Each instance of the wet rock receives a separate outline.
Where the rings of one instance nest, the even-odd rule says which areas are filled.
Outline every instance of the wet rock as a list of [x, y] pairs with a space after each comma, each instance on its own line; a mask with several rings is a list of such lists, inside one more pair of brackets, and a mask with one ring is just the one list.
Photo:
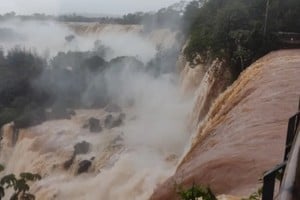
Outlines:
[[100, 120], [95, 118], [90, 118], [88, 122], [89, 126], [90, 133], [91, 132], [95, 133], [97, 132], [101, 132], [102, 130], [102, 128], [100, 124]]
[[63, 165], [64, 169], [67, 170], [69, 169], [74, 162], [74, 160], [76, 156], [76, 155], [74, 152], [71, 158], [72, 159], [67, 160]]
[[111, 126], [111, 128], [117, 127], [121, 125], [122, 125], [123, 121], [121, 117], [119, 116], [114, 120], [113, 121], [113, 122]]
[[69, 36], [68, 34], [65, 38], [66, 41], [69, 42], [73, 41], [75, 38], [75, 36], [71, 34]]
[[92, 164], [93, 163], [89, 160], [84, 160], [79, 163], [79, 167], [77, 173], [77, 174], [86, 173]]
[[116, 119], [113, 124], [113, 127], [121, 126], [123, 123], [126, 117], [125, 113], [120, 113], [118, 117]]
[[122, 125], [123, 121], [123, 120], [125, 117], [125, 116], [123, 113], [118, 116], [119, 117], [114, 118], [111, 114], [106, 116], [106, 118], [104, 122], [105, 128], [111, 129], [112, 128], [118, 127], [118, 126]]
[[81, 154], [85, 154], [89, 152], [90, 147], [90, 143], [86, 142], [87, 141], [83, 141], [79, 143], [77, 143], [74, 147], [74, 151], [75, 155]]
[[104, 123], [105, 128], [111, 128], [113, 121], [113, 116], [110, 114], [106, 116]]
[[68, 170], [70, 168], [74, 161], [73, 159], [69, 159], [71, 160], [67, 160], [64, 164], [63, 166], [65, 170]]
[[122, 111], [121, 107], [116, 104], [110, 104], [106, 106], [104, 110], [107, 112], [111, 112], [109, 113], [114, 112], [121, 112]]

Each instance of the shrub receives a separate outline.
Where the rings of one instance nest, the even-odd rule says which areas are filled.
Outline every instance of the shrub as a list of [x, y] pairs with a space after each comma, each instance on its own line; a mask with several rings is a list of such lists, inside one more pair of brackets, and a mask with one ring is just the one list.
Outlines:
[[262, 196], [262, 188], [261, 188], [256, 192], [255, 192], [252, 194], [247, 198], [240, 199], [243, 200], [261, 200]]
[[16, 129], [17, 128], [25, 128], [31, 126], [37, 125], [41, 123], [46, 119], [45, 112], [43, 109], [39, 108], [28, 108], [14, 120]]
[[7, 108], [0, 109], [0, 127], [4, 126], [3, 125], [13, 121], [19, 114], [17, 110], [13, 108], [5, 107]]
[[196, 200], [200, 197], [202, 197], [202, 200], [217, 200], [216, 196], [213, 193], [209, 187], [198, 186], [198, 185], [193, 184], [192, 187], [185, 189], [181, 186], [178, 186], [176, 190], [177, 190], [177, 194], [181, 197], [181, 200]]

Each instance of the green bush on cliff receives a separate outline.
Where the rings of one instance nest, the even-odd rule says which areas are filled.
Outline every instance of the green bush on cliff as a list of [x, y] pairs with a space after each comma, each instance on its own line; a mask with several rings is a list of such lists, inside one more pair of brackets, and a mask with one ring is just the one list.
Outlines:
[[195, 184], [193, 184], [192, 187], [186, 189], [179, 185], [176, 189], [176, 193], [180, 196], [181, 200], [196, 200], [200, 197], [202, 197], [203, 200], [217, 200], [216, 196], [213, 193], [209, 187], [207, 187], [199, 186]]
[[240, 200], [261, 200], [262, 196], [262, 188], [261, 188], [256, 192], [252, 193], [248, 198], [243, 198]]

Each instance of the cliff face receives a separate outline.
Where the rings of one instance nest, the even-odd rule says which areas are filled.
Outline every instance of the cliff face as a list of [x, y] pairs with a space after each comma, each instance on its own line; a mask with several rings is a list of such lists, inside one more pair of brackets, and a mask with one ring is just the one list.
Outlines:
[[[219, 95], [231, 84], [232, 80], [232, 74], [227, 65], [225, 61], [217, 59], [213, 61], [208, 63], [202, 62], [196, 62], [196, 64], [188, 62], [186, 60], [183, 53], [179, 57], [177, 65], [180, 71], [181, 91], [184, 96], [192, 97], [196, 99], [195, 100], [193, 110], [191, 113], [189, 122], [188, 126], [193, 133], [198, 124], [204, 119], [208, 112], [212, 104]], [[183, 49], [186, 47], [184, 45]]]
[[200, 122], [204, 120], [209, 110], [213, 103], [216, 99], [231, 83], [232, 79], [232, 75], [228, 67], [225, 62], [217, 59], [213, 62], [204, 75], [198, 87], [195, 91], [196, 99], [191, 116], [190, 127], [194, 130]]
[[[300, 66], [300, 50], [285, 50], [271, 53], [250, 66], [231, 87], [226, 90], [214, 103], [205, 119], [198, 125], [198, 129], [190, 148], [177, 168], [175, 174], [162, 184], [157, 187], [150, 199], [156, 200], [177, 199], [173, 186], [175, 182], [187, 186], [193, 183], [205, 185], [209, 185], [215, 193], [220, 194], [246, 195], [258, 189], [260, 185], [259, 180], [265, 171], [271, 168], [282, 161], [288, 119], [296, 111], [299, 96], [300, 80], [299, 82]], [[196, 105], [194, 111], [198, 110]]]

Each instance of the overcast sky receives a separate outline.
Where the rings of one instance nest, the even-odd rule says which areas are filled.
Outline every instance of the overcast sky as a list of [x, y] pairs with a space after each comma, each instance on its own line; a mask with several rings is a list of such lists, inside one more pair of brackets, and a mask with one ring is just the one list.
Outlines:
[[158, 10], [159, 8], [166, 7], [172, 4], [181, 1], [179, 0], [0, 0], [0, 14], [6, 13], [14, 10], [18, 14], [25, 14], [40, 13], [55, 14], [70, 13], [77, 12], [75, 13], [107, 14], [112, 14], [116, 15], [125, 14], [130, 12], [141, 11], [149, 11]]

